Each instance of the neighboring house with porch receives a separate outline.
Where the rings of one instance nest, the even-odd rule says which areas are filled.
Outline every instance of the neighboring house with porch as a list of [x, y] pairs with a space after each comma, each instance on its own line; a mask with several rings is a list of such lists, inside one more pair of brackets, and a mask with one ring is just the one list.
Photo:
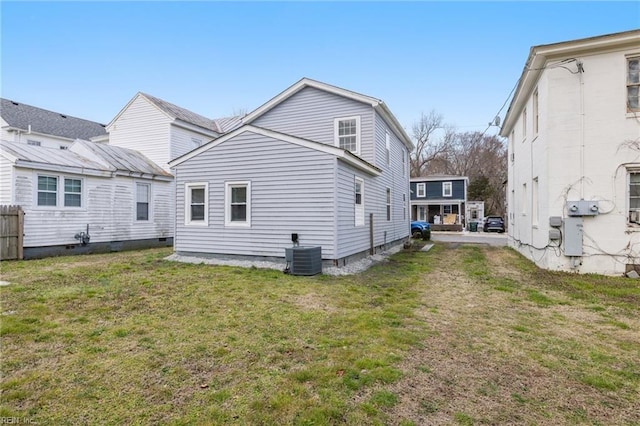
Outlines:
[[410, 179], [410, 189], [411, 219], [428, 222], [436, 226], [431, 228], [435, 230], [440, 229], [461, 230], [464, 225], [467, 198], [468, 178], [464, 176], [446, 175], [429, 175], [421, 177], [415, 177]]
[[381, 100], [316, 81], [304, 78], [244, 117], [237, 128], [169, 163], [176, 176], [177, 217], [174, 248], [177, 253], [206, 257], [222, 255], [283, 258], [296, 236], [301, 246], [321, 246], [323, 260], [338, 265], [409, 239], [409, 153], [413, 148], [411, 141], [389, 109]]
[[0, 140], [58, 149], [67, 149], [76, 139], [89, 140], [103, 143], [109, 139], [104, 125], [99, 123], [51, 111], [6, 99], [0, 99]]
[[133, 248], [171, 245], [173, 238], [174, 208], [171, 204], [173, 177], [138, 152], [108, 145], [77, 140], [62, 151], [59, 147], [34, 146], [25, 143], [4, 141], [0, 142], [0, 168], [2, 172], [0, 187], [0, 205], [19, 205], [24, 212], [24, 257], [28, 259], [55, 255], [110, 251]]
[[508, 137], [508, 241], [511, 246], [544, 269], [617, 275], [640, 267], [640, 30], [625, 32], [532, 47], [501, 129], [501, 136]]

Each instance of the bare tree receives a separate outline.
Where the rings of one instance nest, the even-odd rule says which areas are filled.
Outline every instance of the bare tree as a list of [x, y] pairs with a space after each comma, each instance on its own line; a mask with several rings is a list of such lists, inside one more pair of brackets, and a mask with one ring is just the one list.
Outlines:
[[[413, 137], [415, 142], [416, 148], [411, 157], [411, 176], [415, 177], [424, 175], [430, 167], [430, 163], [434, 163], [446, 156], [450, 149], [454, 138], [455, 132], [453, 127], [444, 124], [442, 115], [432, 110], [428, 115], [422, 114], [420, 120], [413, 125]], [[436, 132], [441, 129], [444, 133]]]

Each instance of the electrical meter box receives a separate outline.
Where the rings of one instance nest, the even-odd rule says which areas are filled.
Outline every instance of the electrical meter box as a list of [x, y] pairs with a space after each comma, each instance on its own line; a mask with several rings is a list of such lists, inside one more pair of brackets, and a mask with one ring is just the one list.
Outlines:
[[567, 215], [570, 216], [594, 216], [599, 214], [599, 205], [598, 201], [578, 200], [580, 201], [569, 201], [566, 203]]
[[583, 219], [580, 217], [567, 217], [564, 221], [564, 231], [563, 235], [564, 251], [565, 256], [583, 256]]

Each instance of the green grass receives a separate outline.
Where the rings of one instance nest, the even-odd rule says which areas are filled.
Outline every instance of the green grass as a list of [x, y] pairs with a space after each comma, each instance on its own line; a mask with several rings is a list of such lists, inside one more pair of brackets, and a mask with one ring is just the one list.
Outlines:
[[162, 260], [171, 252], [166, 249], [2, 263], [2, 279], [12, 284], [0, 288], [2, 353], [0, 393], [0, 416], [29, 419], [40, 424], [231, 424], [294, 425], [429, 424], [429, 420], [451, 424], [501, 423], [534, 424], [549, 422], [599, 424], [612, 417], [633, 424], [631, 407], [640, 389], [640, 339], [637, 333], [640, 293], [638, 281], [591, 275], [583, 276], [541, 271], [511, 250], [463, 245], [454, 250], [437, 243], [428, 253], [408, 249], [356, 276], [295, 277], [272, 270], [175, 263]]
[[2, 317], [3, 356], [2, 376], [10, 379], [2, 382], [3, 404], [13, 417], [30, 417], [57, 424], [74, 424], [88, 418], [93, 423], [126, 423], [135, 418], [138, 423], [184, 423], [319, 424], [383, 420], [385, 415], [376, 408], [392, 405], [395, 395], [383, 392], [375, 393], [370, 402], [376, 409], [373, 417], [349, 401], [355, 393], [369, 387], [394, 383], [403, 376], [396, 365], [405, 353], [420, 341], [425, 329], [412, 314], [419, 303], [416, 288], [417, 274], [429, 270], [429, 258], [418, 259], [410, 252], [400, 254], [361, 275], [343, 278], [288, 276], [279, 271], [183, 264], [164, 261], [167, 249], [105, 255], [3, 263], [3, 278], [13, 284], [2, 288], [2, 311], [14, 313]]

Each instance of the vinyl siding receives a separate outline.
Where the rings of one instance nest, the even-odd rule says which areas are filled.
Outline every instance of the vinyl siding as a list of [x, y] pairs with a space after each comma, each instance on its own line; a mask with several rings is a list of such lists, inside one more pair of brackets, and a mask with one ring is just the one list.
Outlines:
[[[407, 200], [409, 196], [409, 177], [408, 164], [403, 173], [402, 158], [404, 146], [379, 115], [375, 112], [375, 134], [376, 160], [375, 165], [383, 170], [382, 175], [373, 179], [375, 189], [377, 196], [374, 200], [374, 207], [376, 214], [377, 224], [374, 228], [375, 241], [376, 245], [388, 243], [409, 236], [410, 230], [410, 216], [407, 209], [407, 215], [403, 220], [403, 208], [402, 193], [406, 194]], [[386, 187], [391, 189], [392, 216], [391, 221], [386, 221]], [[386, 136], [387, 132], [390, 138], [391, 153], [389, 166], [386, 162]]]
[[192, 138], [196, 138], [200, 140], [202, 146], [213, 139], [215, 139], [212, 136], [174, 126], [171, 126], [171, 136], [170, 153], [171, 159], [174, 159], [196, 148], [196, 147], [193, 143]]
[[[373, 186], [367, 175], [342, 162], [338, 162], [338, 167], [336, 187], [337, 203], [337, 241], [338, 253], [337, 258], [341, 258], [370, 249], [370, 221], [369, 214], [374, 212], [373, 207], [373, 200], [375, 193]], [[364, 226], [355, 226], [355, 178], [357, 177], [364, 180], [364, 201], [365, 221]]]
[[1, 156], [0, 157], [0, 204], [7, 205], [12, 204], [13, 198], [13, 164], [8, 160]]
[[108, 129], [109, 133], [109, 143], [116, 146], [137, 150], [164, 169], [170, 171], [167, 162], [171, 160], [170, 143], [170, 125], [171, 119], [142, 97], [138, 96]]
[[77, 232], [85, 231], [88, 224], [91, 243], [172, 237], [173, 224], [170, 201], [172, 182], [165, 182], [141, 180], [138, 181], [151, 184], [151, 203], [152, 215], [149, 221], [135, 221], [135, 180], [127, 177], [103, 178], [47, 172], [40, 173], [49, 176], [57, 175], [59, 179], [58, 188], [58, 199], [62, 200], [61, 193], [64, 184], [59, 180], [68, 177], [82, 180], [82, 208], [73, 208], [57, 207], [37, 207], [37, 171], [15, 168], [15, 182], [16, 204], [21, 204], [25, 212], [25, 247], [38, 247], [79, 243], [73, 238]]
[[[334, 156], [286, 142], [249, 132], [245, 132], [186, 161], [178, 166], [175, 171], [177, 178], [177, 204], [175, 250], [181, 252], [192, 252], [283, 257], [285, 247], [291, 247], [291, 233], [298, 233], [301, 246], [321, 246], [324, 259], [332, 259], [335, 255], [334, 229], [335, 225], [335, 211], [334, 198], [336, 160]], [[224, 217], [225, 181], [251, 181], [251, 228], [225, 227]], [[208, 204], [209, 223], [207, 227], [185, 225], [185, 182], [208, 182]]]
[[[411, 182], [410, 186], [412, 191], [411, 198], [412, 201], [456, 201], [465, 199], [465, 184], [464, 180], [448, 179], [444, 179], [441, 181], [437, 181]], [[452, 197], [443, 197], [443, 182], [452, 182]], [[426, 197], [417, 197], [417, 183], [426, 183], [426, 188], [425, 193]]]
[[306, 87], [255, 120], [252, 124], [258, 126], [322, 143], [335, 146], [334, 133], [334, 118], [360, 116], [361, 134], [361, 150], [360, 157], [369, 162], [374, 163], [373, 138], [373, 123], [374, 119], [373, 108], [369, 105], [326, 92], [312, 87]]

